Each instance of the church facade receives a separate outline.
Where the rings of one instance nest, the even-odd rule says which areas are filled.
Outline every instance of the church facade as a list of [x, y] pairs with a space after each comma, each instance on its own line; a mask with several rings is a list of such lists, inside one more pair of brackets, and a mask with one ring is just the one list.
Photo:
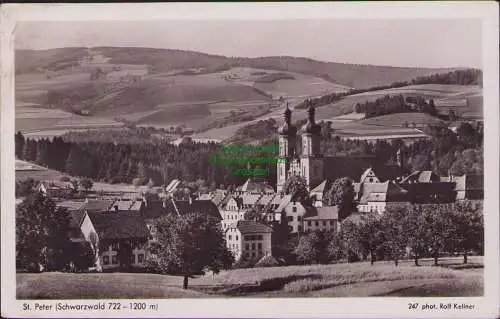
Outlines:
[[[309, 190], [318, 185], [324, 180], [324, 157], [321, 151], [320, 143], [321, 141], [321, 126], [315, 122], [315, 109], [311, 106], [308, 110], [308, 119], [306, 123], [299, 131], [293, 125], [291, 119], [292, 112], [287, 106], [284, 114], [285, 118], [284, 124], [278, 129], [279, 137], [279, 156], [282, 160], [277, 162], [277, 191], [281, 193], [288, 177], [295, 175], [302, 176], [305, 180]], [[302, 148], [300, 152], [296, 149], [296, 143], [299, 136], [302, 140], [301, 141]]]

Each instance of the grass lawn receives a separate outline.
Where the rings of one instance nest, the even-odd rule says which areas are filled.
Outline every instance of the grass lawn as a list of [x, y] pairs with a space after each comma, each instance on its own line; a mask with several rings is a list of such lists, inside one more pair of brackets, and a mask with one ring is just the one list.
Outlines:
[[[451, 269], [461, 262], [461, 258], [444, 258], [439, 262], [445, 267], [432, 267], [432, 260], [421, 260], [421, 267], [414, 267], [411, 261], [403, 261], [397, 268], [391, 262], [377, 262], [373, 266], [365, 262], [349, 264], [295, 266], [229, 270], [216, 275], [211, 274], [190, 279], [188, 291], [182, 289], [182, 277], [147, 274], [110, 273], [104, 274], [71, 274], [63, 273], [17, 274], [17, 296], [21, 298], [138, 298], [258, 297], [356, 297], [379, 296], [483, 296], [483, 269]], [[483, 261], [475, 257], [470, 259], [471, 266], [481, 267]]]

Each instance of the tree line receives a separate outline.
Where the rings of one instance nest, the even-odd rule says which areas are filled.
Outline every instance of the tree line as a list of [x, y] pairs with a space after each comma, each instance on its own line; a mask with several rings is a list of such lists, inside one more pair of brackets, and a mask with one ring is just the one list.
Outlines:
[[[247, 163], [232, 163], [226, 166], [219, 163], [211, 163], [208, 158], [213, 155], [220, 155], [220, 145], [216, 143], [190, 143], [178, 145], [174, 145], [164, 141], [152, 141], [140, 143], [119, 143], [92, 141], [66, 141], [60, 137], [56, 137], [52, 140], [44, 139], [37, 140], [25, 139], [21, 133], [17, 133], [15, 139], [16, 154], [17, 158], [31, 162], [78, 177], [87, 177], [97, 181], [113, 183], [131, 183], [135, 181], [139, 184], [146, 184], [150, 180], [156, 185], [166, 185], [173, 179], [177, 178], [189, 182], [202, 180], [219, 185], [240, 185], [246, 180], [246, 176], [236, 176], [231, 173], [234, 168], [247, 168]], [[269, 170], [270, 174], [267, 178], [270, 183], [275, 183], [276, 175], [273, 163], [261, 163], [258, 168], [264, 168]], [[234, 154], [234, 156], [257, 157], [269, 157], [275, 155], [262, 152], [246, 152], [242, 154]]]
[[364, 103], [356, 103], [353, 110], [357, 113], [364, 113], [366, 118], [370, 118], [388, 114], [411, 112], [418, 112], [425, 113], [435, 116], [437, 112], [432, 98], [428, 101], [421, 97], [405, 97], [402, 95], [391, 96], [387, 95], [372, 101], [368, 101]]
[[[164, 141], [154, 140], [144, 143], [130, 143], [124, 144], [94, 141], [67, 141], [59, 137], [49, 140], [45, 139], [39, 140], [25, 139], [21, 133], [17, 133], [15, 140], [16, 158], [36, 163], [74, 176], [87, 177], [97, 181], [113, 183], [127, 183], [146, 184], [151, 180], [154, 185], [164, 185], [177, 178], [187, 182], [205, 181], [207, 185], [241, 185], [247, 178], [243, 176], [235, 176], [231, 174], [233, 168], [247, 168], [246, 164], [223, 165], [209, 162], [210, 156], [219, 154], [220, 148], [218, 143], [190, 143], [177, 146]], [[460, 175], [467, 173], [481, 174], [483, 170], [483, 128], [481, 124], [462, 123], [455, 133], [443, 125], [430, 125], [425, 128], [426, 133], [430, 135], [430, 139], [416, 141], [408, 145], [399, 140], [387, 141], [379, 140], [374, 143], [358, 140], [346, 140], [342, 139], [329, 130], [326, 124], [323, 130], [322, 149], [324, 154], [328, 156], [374, 156], [382, 162], [394, 162], [396, 153], [400, 148], [403, 159], [403, 165], [410, 170], [431, 170], [444, 177], [449, 174]], [[269, 174], [266, 178], [271, 185], [276, 184], [276, 166], [271, 163], [263, 163], [254, 168], [268, 169]], [[261, 144], [278, 144], [274, 136], [264, 136]], [[263, 157], [276, 156], [272, 154], [255, 152], [240, 155], [245, 157], [259, 156]], [[260, 126], [259, 134], [263, 134], [264, 127]], [[266, 127], [275, 124], [265, 122]], [[300, 138], [297, 145], [300, 151]]]
[[468, 256], [472, 253], [483, 254], [484, 231], [482, 207], [468, 202], [451, 204], [419, 205], [412, 204], [388, 207], [383, 215], [371, 214], [359, 215], [354, 218], [343, 221], [338, 232], [334, 233], [316, 232], [306, 234], [300, 238], [296, 247], [293, 252], [296, 256], [296, 260], [300, 263], [327, 263], [345, 261], [356, 261], [369, 259], [372, 264], [377, 261], [386, 260], [392, 260], [397, 267], [400, 260], [410, 257], [414, 260], [415, 265], [419, 266], [419, 259], [432, 257], [438, 266], [440, 256], [462, 254], [464, 263], [468, 263]]

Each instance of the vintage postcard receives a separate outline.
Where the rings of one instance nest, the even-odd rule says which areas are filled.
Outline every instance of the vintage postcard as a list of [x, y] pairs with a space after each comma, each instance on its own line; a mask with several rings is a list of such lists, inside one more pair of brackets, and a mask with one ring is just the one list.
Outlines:
[[498, 4], [494, 2], [260, 3], [45, 4], [10, 4], [1, 6], [1, 314], [7, 318], [51, 317], [274, 318], [495, 318], [499, 316], [499, 160]]

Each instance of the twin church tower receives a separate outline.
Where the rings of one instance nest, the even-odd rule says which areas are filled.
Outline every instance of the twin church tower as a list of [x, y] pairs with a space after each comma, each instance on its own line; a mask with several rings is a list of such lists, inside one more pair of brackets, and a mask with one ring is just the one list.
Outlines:
[[[284, 186], [286, 181], [290, 176], [297, 175], [304, 177], [308, 188], [310, 190], [320, 184], [324, 178], [324, 158], [320, 148], [321, 136], [321, 126], [315, 122], [315, 110], [313, 106], [308, 107], [308, 119], [305, 125], [297, 132], [297, 128], [293, 126], [291, 118], [292, 113], [287, 104], [286, 109], [284, 114], [285, 120], [284, 124], [278, 129], [279, 139], [279, 158], [286, 159], [277, 162], [277, 193], [282, 192]], [[297, 150], [297, 133], [302, 136], [301, 145], [301, 151]]]

